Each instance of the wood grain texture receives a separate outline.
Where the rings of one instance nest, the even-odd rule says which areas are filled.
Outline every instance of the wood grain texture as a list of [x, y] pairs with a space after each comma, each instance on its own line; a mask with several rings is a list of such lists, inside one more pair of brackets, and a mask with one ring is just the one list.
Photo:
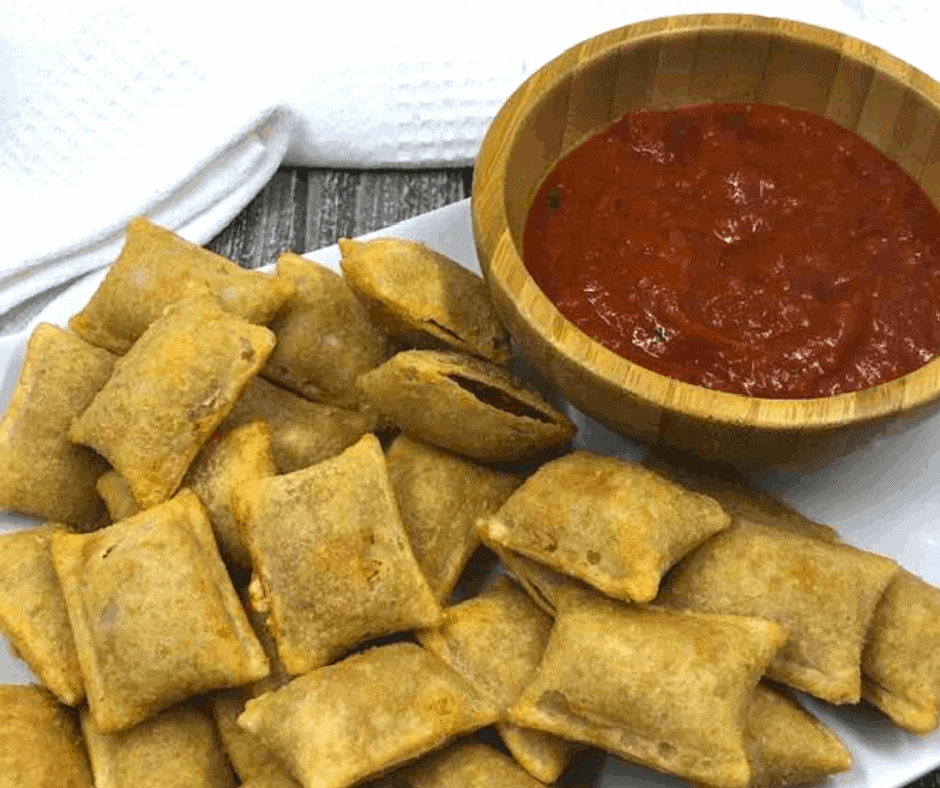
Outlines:
[[832, 397], [801, 400], [762, 399], [706, 389], [656, 374], [611, 352], [566, 321], [528, 275], [521, 261], [521, 237], [532, 198], [554, 164], [585, 138], [632, 109], [675, 107], [691, 101], [750, 99], [815, 111], [859, 133], [919, 180], [936, 203], [938, 187], [927, 178], [940, 180], [939, 147], [935, 143], [940, 115], [940, 86], [926, 75], [879, 49], [836, 32], [787, 20], [746, 15], [702, 14], [661, 19], [620, 28], [567, 50], [530, 77], [504, 105], [485, 137], [478, 159], [472, 202], [478, 253], [494, 299], [518, 344], [548, 379], [585, 412], [616, 431], [668, 450], [686, 450], [705, 458], [733, 462], [748, 468], [773, 466], [810, 467], [851, 451], [895, 421], [917, 421], [940, 407], [940, 359], [897, 380], [857, 392]]

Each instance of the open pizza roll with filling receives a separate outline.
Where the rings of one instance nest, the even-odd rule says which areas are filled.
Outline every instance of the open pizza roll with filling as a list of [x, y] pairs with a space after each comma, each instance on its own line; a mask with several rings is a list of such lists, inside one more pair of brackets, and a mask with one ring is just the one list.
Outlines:
[[341, 267], [348, 283], [367, 307], [372, 320], [396, 340], [409, 347], [442, 350], [453, 350], [478, 356], [498, 364], [506, 363], [510, 356], [510, 341], [481, 277], [422, 244], [408, 239], [386, 237], [365, 241], [340, 239]]
[[867, 700], [887, 714], [896, 724], [913, 733], [924, 735], [936, 729], [940, 723], [940, 589], [903, 570], [893, 578], [879, 604], [867, 636], [867, 642], [862, 658], [863, 695]]
[[496, 515], [482, 522], [484, 542], [518, 553], [586, 583], [615, 598], [645, 602], [655, 599], [662, 576], [679, 558], [731, 523], [730, 517], [715, 500], [687, 489], [638, 464], [578, 450], [543, 465], [507, 501]]
[[171, 231], [155, 224], [145, 217], [136, 217], [128, 225], [124, 247], [88, 304], [69, 320], [69, 327], [89, 343], [123, 354], [140, 338], [151, 323], [161, 316], [167, 306], [180, 300], [208, 298], [215, 301], [231, 315], [259, 325], [267, 324], [293, 293], [293, 287], [289, 280], [241, 268], [234, 262], [181, 238]]
[[70, 441], [89, 446], [102, 454], [130, 485], [136, 500], [143, 509], [158, 504], [174, 494], [194, 457], [215, 429], [229, 413], [247, 383], [263, 365], [275, 342], [270, 330], [233, 317], [210, 301], [188, 301], [175, 304], [149, 326], [131, 350], [115, 364], [114, 373], [67, 432]]
[[499, 710], [436, 656], [412, 643], [399, 643], [368, 650], [327, 667], [315, 669], [278, 690], [250, 701], [237, 723], [263, 740], [282, 760], [304, 788], [347, 788], [368, 778], [391, 771], [458, 737], [494, 723]]
[[362, 404], [362, 396], [354, 384], [358, 376], [382, 363], [391, 354], [387, 339], [371, 322], [365, 309], [342, 277], [325, 267], [293, 253], [285, 253], [277, 258], [277, 276], [291, 282], [296, 291], [279, 312], [269, 326], [277, 338], [277, 344], [262, 373], [268, 379], [309, 399], [356, 410]]
[[591, 593], [565, 595], [539, 668], [510, 713], [510, 720], [521, 726], [543, 730], [569, 740], [593, 745], [616, 755], [693, 782], [726, 788], [745, 788], [752, 776], [743, 739], [747, 710], [763, 670], [786, 639], [786, 629], [776, 623], [756, 618], [705, 614], [626, 605]]
[[516, 476], [491, 469], [402, 434], [393, 441], [386, 454], [389, 475], [404, 526], [412, 549], [432, 590], [439, 600], [446, 598], [454, 588], [465, 566], [480, 542], [475, 526], [477, 519], [495, 513], [522, 481]]
[[20, 788], [102, 788], [93, 783], [87, 755], [75, 711], [59, 704], [49, 692], [35, 685], [0, 685], [0, 785]]
[[74, 640], [62, 589], [52, 561], [51, 544], [53, 530], [62, 527], [48, 525], [0, 535], [0, 629], [44, 686], [66, 705], [77, 705], [84, 697], [84, 688]]
[[95, 788], [234, 788], [235, 781], [211, 718], [206, 712], [192, 707], [180, 706], [165, 711], [127, 731], [103, 734], [96, 727], [87, 710], [83, 710], [81, 719], [95, 780]]
[[[440, 657], [479, 691], [491, 698], [498, 704], [504, 717], [536, 670], [548, 641], [553, 621], [531, 601], [526, 593], [507, 577], [501, 575], [481, 595], [446, 609], [444, 623], [437, 629], [420, 631], [417, 636], [422, 644]], [[497, 724], [497, 730], [510, 752], [525, 770], [543, 783], [552, 783], [560, 777], [577, 747], [550, 734], [525, 728], [504, 721]]]
[[299, 471], [243, 485], [233, 496], [233, 508], [249, 544], [255, 575], [252, 585], [252, 606], [269, 612], [269, 621], [281, 661], [294, 676], [334, 660], [356, 645], [373, 638], [415, 628], [436, 626], [443, 615], [411, 550], [398, 511], [379, 441], [371, 433], [338, 456]]
[[564, 444], [574, 435], [575, 428], [566, 415], [546, 402], [539, 394], [501, 367], [462, 354], [424, 350], [413, 350], [399, 353], [380, 366], [360, 377], [358, 383], [367, 398], [380, 413], [415, 437], [450, 451], [478, 460], [512, 460]]
[[259, 378], [250, 381], [220, 429], [225, 430], [254, 421], [263, 420], [269, 425], [271, 433], [271, 449], [277, 473], [290, 473], [339, 454], [377, 426], [377, 413], [372, 410], [353, 410], [312, 402]]
[[745, 741], [752, 773], [750, 788], [781, 788], [785, 786], [814, 784], [831, 775], [848, 771], [852, 766], [852, 758], [839, 738], [783, 691], [761, 681], [757, 687], [748, 710]]
[[105, 733], [127, 729], [173, 704], [209, 690], [239, 686], [265, 677], [270, 667], [249, 624], [220, 557], [206, 513], [195, 494], [186, 489], [169, 501], [90, 535], [53, 533], [53, 559], [64, 593], [90, 709], [97, 729]]
[[716, 613], [756, 616], [779, 622], [790, 630], [790, 639], [768, 668], [768, 676], [834, 704], [857, 703], [861, 696], [861, 651], [878, 602], [899, 567], [890, 559], [840, 543], [826, 541], [776, 527], [738, 520], [732, 527], [709, 540], [680, 563], [667, 578], [656, 604]]
[[480, 742], [465, 741], [450, 746], [438, 753], [433, 754], [404, 773], [403, 780], [410, 788], [483, 788], [544, 788], [544, 784], [531, 776], [511, 759], [495, 749]]
[[89, 530], [99, 524], [105, 511], [95, 489], [97, 480], [109, 467], [102, 458], [85, 446], [76, 446], [66, 438], [71, 422], [84, 411], [112, 374], [116, 356], [85, 342], [72, 332], [41, 322], [27, 342], [22, 371], [0, 424], [0, 509], [16, 511], [35, 518], [64, 523], [78, 530]]

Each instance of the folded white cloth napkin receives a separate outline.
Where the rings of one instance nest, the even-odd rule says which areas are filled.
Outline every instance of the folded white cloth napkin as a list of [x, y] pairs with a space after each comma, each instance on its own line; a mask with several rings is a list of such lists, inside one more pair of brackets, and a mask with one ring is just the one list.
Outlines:
[[650, 17], [701, 11], [743, 11], [794, 18], [846, 31], [877, 43], [933, 74], [936, 13], [925, 4], [883, 5], [874, 0], [792, 0], [788, 3], [721, 0], [706, 5], [700, 0], [590, 0], [572, 5], [565, 0], [465, 0], [457, 6], [422, 0], [297, 4], [274, 0], [253, 7], [230, 5], [220, 17], [218, 5], [199, 0], [166, 0], [132, 9], [111, 0], [26, 3], [21, 0], [0, 0], [0, 315], [27, 298], [113, 261], [129, 217], [142, 213], [198, 242], [206, 242], [242, 209], [281, 164], [362, 168], [470, 165], [489, 120], [520, 81], [561, 50], [605, 29]]

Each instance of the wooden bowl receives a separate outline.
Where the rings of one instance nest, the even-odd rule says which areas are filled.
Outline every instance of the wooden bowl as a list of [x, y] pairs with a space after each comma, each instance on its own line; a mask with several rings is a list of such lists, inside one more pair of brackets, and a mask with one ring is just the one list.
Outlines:
[[504, 104], [486, 134], [476, 162], [471, 202], [477, 251], [495, 303], [524, 354], [578, 408], [616, 432], [668, 450], [679, 450], [745, 467], [811, 466], [848, 452], [894, 424], [914, 421], [932, 412], [940, 401], [940, 358], [897, 380], [852, 393], [816, 399], [765, 399], [710, 390], [656, 373], [612, 353], [566, 320], [529, 276], [521, 257], [523, 232], [529, 208], [544, 178], [566, 153], [633, 109], [665, 109], [700, 101], [753, 101], [810, 111], [832, 120], [872, 143], [920, 183], [935, 206], [940, 204], [940, 85], [930, 77], [873, 45], [830, 30], [788, 20], [736, 14], [703, 14], [655, 19], [612, 30], [569, 49], [533, 74]]

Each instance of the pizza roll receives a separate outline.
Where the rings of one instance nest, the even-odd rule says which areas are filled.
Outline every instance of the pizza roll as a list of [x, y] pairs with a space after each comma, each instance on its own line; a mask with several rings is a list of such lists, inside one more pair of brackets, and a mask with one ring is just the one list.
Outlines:
[[329, 666], [313, 670], [280, 689], [250, 701], [237, 723], [262, 739], [282, 760], [304, 788], [345, 788], [375, 775], [387, 772], [447, 743], [451, 739], [494, 723], [498, 715], [498, 708], [436, 657], [413, 643], [399, 643], [368, 650]]
[[785, 693], [761, 681], [757, 687], [748, 710], [745, 741], [752, 774], [750, 788], [781, 788], [785, 786], [816, 783], [830, 775], [848, 771], [852, 766], [852, 758], [838, 737]]
[[135, 498], [128, 482], [114, 470], [110, 470], [101, 475], [96, 484], [96, 488], [100, 496], [104, 501], [112, 522], [116, 522], [140, 512], [140, 507]]
[[[561, 597], [566, 593], [591, 588], [580, 581], [561, 573], [527, 557], [504, 548], [494, 543], [486, 545], [495, 553], [499, 560], [527, 592], [532, 600], [546, 613], [554, 617]], [[476, 526], [485, 541], [488, 537], [485, 520], [480, 520]]]
[[269, 612], [269, 621], [281, 660], [291, 674], [300, 674], [330, 662], [354, 646], [372, 638], [406, 630], [437, 625], [443, 615], [410, 548], [394, 498], [380, 444], [374, 435], [367, 435], [340, 455], [294, 473], [245, 484], [233, 498], [234, 511], [248, 539], [255, 574], [252, 605]]
[[409, 347], [442, 350], [453, 350], [478, 356], [498, 364], [505, 363], [510, 357], [509, 335], [489, 297], [485, 282], [481, 277], [420, 243], [402, 238], [386, 237], [363, 242], [340, 238], [341, 268], [350, 286], [367, 307], [372, 320], [396, 340]]
[[296, 291], [269, 326], [277, 338], [277, 344], [262, 373], [266, 378], [311, 400], [353, 409], [361, 405], [362, 397], [354, 384], [358, 376], [382, 363], [390, 354], [387, 338], [370, 322], [367, 312], [342, 277], [325, 267], [292, 253], [284, 253], [277, 259], [277, 275], [292, 283]]
[[43, 685], [65, 704], [74, 705], [79, 704], [85, 695], [71, 627], [61, 586], [53, 565], [51, 553], [52, 526], [43, 526], [0, 535], [0, 629]]
[[761, 619], [627, 606], [592, 593], [565, 595], [539, 669], [510, 713], [510, 719], [519, 725], [544, 730], [566, 739], [590, 744], [622, 757], [690, 781], [726, 788], [747, 786], [751, 775], [744, 743], [745, 715], [756, 685], [766, 665], [787, 638], [785, 627]]
[[567, 416], [546, 402], [540, 395], [502, 368], [461, 354], [422, 350], [400, 352], [382, 365], [359, 378], [359, 386], [378, 411], [413, 436], [437, 446], [477, 460], [511, 460], [566, 443], [576, 430]]
[[237, 720], [244, 710], [246, 702], [251, 698], [250, 693], [244, 690], [232, 690], [217, 694], [209, 700], [208, 704], [215, 722], [221, 740], [238, 777], [244, 782], [263, 777], [278, 778], [290, 785], [296, 786], [285, 766], [263, 743], [259, 738], [238, 725]]
[[647, 602], [656, 597], [662, 575], [682, 556], [730, 524], [730, 517], [714, 499], [692, 492], [638, 464], [579, 450], [545, 464], [517, 490], [495, 516], [483, 522], [484, 541], [511, 550], [587, 583], [614, 598]]
[[790, 630], [790, 639], [768, 668], [768, 676], [836, 704], [857, 703], [861, 696], [860, 664], [863, 644], [878, 601], [899, 567], [890, 559], [836, 542], [832, 542], [740, 519], [733, 527], [712, 538], [680, 563], [670, 574], [657, 602], [665, 605], [717, 613], [757, 616], [781, 623]]
[[503, 788], [544, 788], [543, 784], [529, 775], [511, 759], [491, 747], [479, 742], [466, 741], [451, 746], [429, 757], [407, 771], [404, 776], [405, 782], [412, 788], [490, 788], [496, 786]]
[[312, 402], [258, 378], [250, 381], [220, 429], [226, 430], [254, 421], [263, 420], [269, 425], [271, 433], [271, 448], [276, 469], [279, 474], [290, 473], [339, 454], [377, 426], [377, 414], [370, 410], [352, 410]]
[[95, 788], [234, 788], [235, 781], [211, 718], [206, 712], [192, 707], [180, 706], [165, 711], [127, 731], [106, 734], [97, 729], [87, 710], [83, 709], [81, 719], [95, 780]]
[[185, 489], [173, 499], [90, 535], [53, 534], [53, 559], [63, 588], [89, 705], [97, 728], [103, 732], [124, 730], [180, 701], [209, 690], [239, 686], [266, 676], [269, 664], [249, 624], [220, 557], [205, 511], [194, 493]]
[[142, 509], [157, 505], [174, 493], [199, 449], [232, 408], [250, 378], [259, 370], [273, 347], [274, 337], [269, 330], [232, 317], [210, 302], [190, 301], [173, 305], [147, 329], [131, 350], [116, 363], [113, 375], [69, 429], [69, 440], [95, 448], [126, 479]]
[[69, 327], [89, 343], [123, 354], [140, 338], [151, 323], [161, 316], [167, 306], [181, 300], [207, 298], [217, 302], [231, 315], [256, 324], [267, 324], [294, 291], [290, 280], [240, 268], [234, 262], [181, 238], [171, 231], [154, 224], [146, 217], [135, 217], [128, 225], [124, 247], [99, 287], [86, 306], [69, 320]]
[[494, 513], [522, 481], [518, 477], [487, 468], [402, 434], [390, 446], [386, 456], [389, 475], [410, 545], [432, 590], [439, 599], [445, 599], [454, 588], [461, 573], [480, 541], [475, 528], [477, 519]]
[[906, 571], [901, 571], [893, 578], [879, 604], [867, 636], [867, 642], [862, 658], [863, 694], [866, 699], [884, 712], [898, 725], [913, 733], [924, 735], [936, 729], [940, 723], [940, 590]]
[[0, 785], [11, 788], [103, 788], [94, 785], [82, 736], [73, 710], [59, 704], [48, 691], [34, 685], [0, 685]]
[[95, 488], [98, 477], [107, 470], [107, 463], [90, 449], [69, 443], [66, 434], [73, 419], [85, 410], [111, 375], [116, 358], [113, 354], [90, 345], [71, 332], [42, 322], [34, 330], [27, 343], [22, 370], [6, 411], [0, 422], [0, 509], [16, 511], [32, 517], [64, 523], [79, 530], [87, 530], [100, 523], [104, 510]]
[[244, 569], [252, 567], [246, 543], [232, 512], [231, 499], [234, 490], [244, 483], [276, 475], [271, 451], [270, 428], [263, 422], [252, 422], [225, 432], [215, 432], [194, 461], [185, 478], [184, 485], [197, 494], [206, 510], [222, 555], [234, 565]]
[[[508, 578], [502, 575], [481, 595], [446, 610], [444, 623], [437, 629], [420, 631], [417, 636], [422, 644], [441, 658], [479, 691], [497, 702], [504, 717], [536, 670], [548, 640], [553, 621], [531, 601], [524, 591]], [[497, 729], [508, 749], [525, 770], [544, 783], [553, 783], [564, 771], [576, 747], [550, 734], [524, 728], [504, 721], [497, 724]]]

